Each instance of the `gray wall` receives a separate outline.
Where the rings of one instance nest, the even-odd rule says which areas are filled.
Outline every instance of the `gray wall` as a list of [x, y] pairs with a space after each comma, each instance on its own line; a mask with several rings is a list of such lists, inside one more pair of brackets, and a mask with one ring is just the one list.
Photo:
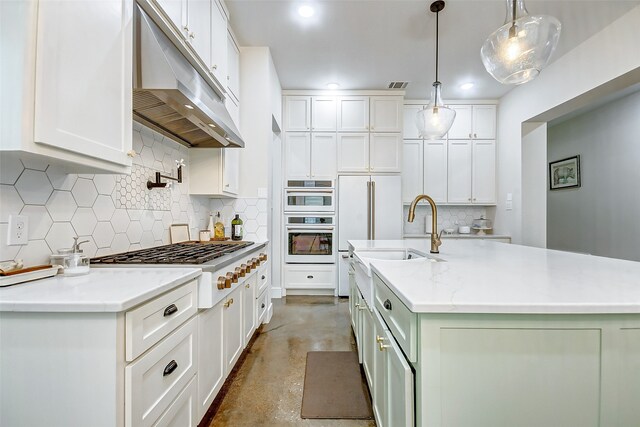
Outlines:
[[[582, 188], [547, 191], [547, 248], [579, 252], [609, 257], [640, 261], [640, 91], [548, 128], [548, 161], [554, 161], [579, 154], [581, 158], [581, 174]], [[549, 179], [547, 171], [547, 189]]]

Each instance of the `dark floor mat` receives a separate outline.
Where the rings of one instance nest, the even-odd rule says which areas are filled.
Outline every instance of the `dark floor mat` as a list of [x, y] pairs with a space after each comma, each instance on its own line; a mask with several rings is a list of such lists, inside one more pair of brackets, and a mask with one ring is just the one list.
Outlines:
[[361, 372], [357, 353], [349, 351], [319, 351], [317, 352], [308, 352], [306, 366], [301, 414], [301, 418], [328, 419], [372, 419], [373, 417], [370, 399], [367, 386]]

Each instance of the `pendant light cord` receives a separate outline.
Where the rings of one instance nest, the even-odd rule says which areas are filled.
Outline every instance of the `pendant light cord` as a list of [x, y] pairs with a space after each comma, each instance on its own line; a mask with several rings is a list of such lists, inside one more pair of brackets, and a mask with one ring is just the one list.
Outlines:
[[438, 78], [438, 74], [439, 52], [439, 12], [436, 12], [436, 49], [435, 53], [436, 58], [435, 63], [435, 82], [439, 82]]

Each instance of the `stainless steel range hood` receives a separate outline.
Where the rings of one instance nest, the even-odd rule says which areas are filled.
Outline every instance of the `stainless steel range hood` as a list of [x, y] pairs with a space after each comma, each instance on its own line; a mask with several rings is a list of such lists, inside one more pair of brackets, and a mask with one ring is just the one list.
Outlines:
[[140, 7], [136, 5], [134, 48], [133, 116], [135, 120], [154, 129], [188, 147], [243, 148], [244, 143], [222, 100], [163, 32]]

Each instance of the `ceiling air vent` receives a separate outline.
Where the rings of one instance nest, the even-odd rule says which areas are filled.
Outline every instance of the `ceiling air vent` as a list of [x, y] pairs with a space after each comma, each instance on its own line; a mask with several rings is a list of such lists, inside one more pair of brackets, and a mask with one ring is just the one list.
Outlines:
[[389, 89], [405, 89], [409, 83], [410, 82], [404, 82], [399, 81], [395, 82], [390, 82], [388, 86]]

